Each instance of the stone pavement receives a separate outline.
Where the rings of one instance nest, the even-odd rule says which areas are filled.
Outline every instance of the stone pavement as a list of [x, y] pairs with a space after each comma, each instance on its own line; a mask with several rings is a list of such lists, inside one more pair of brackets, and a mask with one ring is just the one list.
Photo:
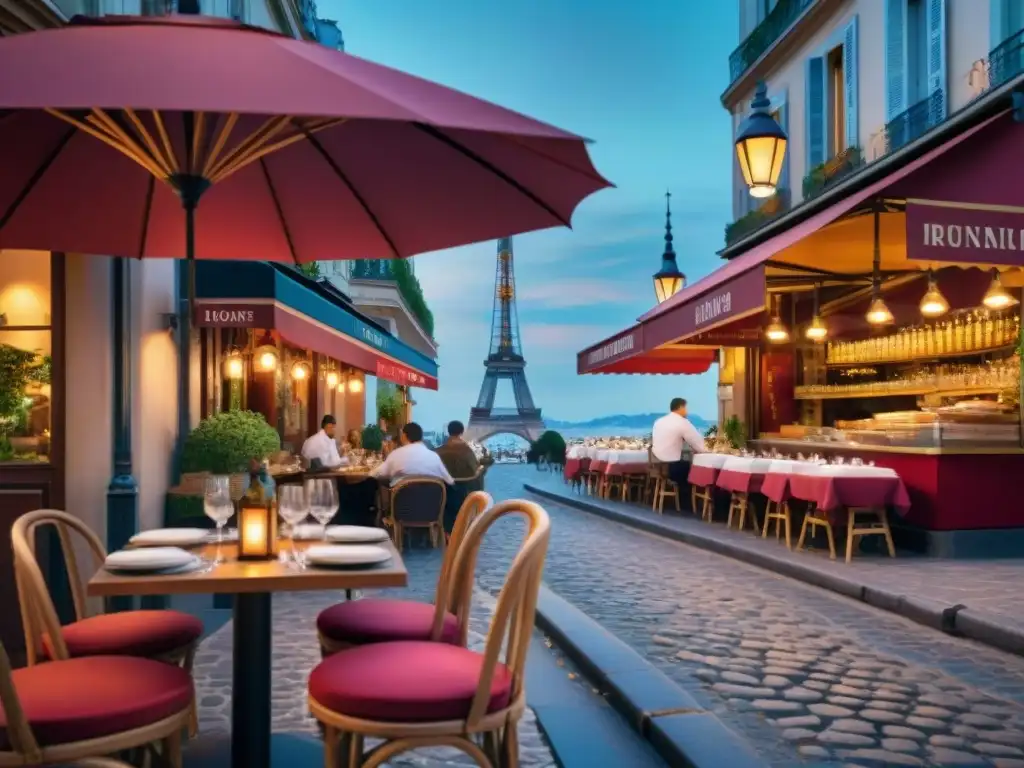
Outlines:
[[[333, 593], [312, 592], [275, 595], [273, 622], [274, 632], [272, 711], [274, 732], [318, 735], [316, 722], [308, 715], [306, 701], [306, 683], [311, 670], [320, 659], [315, 632], [315, 618], [318, 612], [344, 597]], [[195, 676], [200, 708], [201, 737], [230, 731], [232, 652], [232, 626], [230, 621], [202, 642], [195, 663]], [[384, 596], [432, 601], [440, 559], [439, 550], [417, 549], [407, 553], [406, 561], [410, 574], [410, 586], [404, 590], [387, 590]], [[520, 725], [520, 749], [522, 765], [531, 768], [554, 768], [555, 760], [531, 710], [527, 711]], [[468, 756], [452, 748], [432, 748], [405, 754], [391, 761], [391, 766], [417, 766], [421, 768], [460, 768], [476, 765]], [[475, 597], [471, 625], [470, 645], [479, 651], [482, 647], [495, 600], [488, 594], [480, 592]]]
[[1020, 608], [1019, 585], [1024, 583], [1024, 558], [997, 560], [945, 560], [901, 553], [896, 559], [880, 555], [857, 555], [851, 563], [829, 560], [824, 551], [791, 552], [770, 538], [767, 542], [750, 531], [727, 530], [723, 525], [707, 525], [687, 514], [669, 513], [658, 515], [645, 506], [598, 499], [573, 493], [555, 473], [533, 472], [524, 475], [525, 481], [533, 487], [605, 508], [641, 524], [658, 527], [690, 544], [758, 564], [770, 569], [912, 617], [935, 628], [952, 623], [958, 633], [1007, 650], [1024, 654], [1024, 611]]
[[[553, 520], [553, 534], [545, 571], [545, 584], [641, 653], [734, 730], [747, 738], [773, 766], [987, 766], [991, 768], [1024, 768], [1024, 659], [940, 633], [898, 616], [729, 558], [651, 535], [542, 499]], [[539, 473], [531, 468], [504, 465], [488, 472], [488, 489], [497, 499], [520, 495], [515, 484], [534, 480]], [[511, 530], [486, 541], [479, 580], [484, 589], [496, 586], [487, 564], [509, 556], [515, 539]]]

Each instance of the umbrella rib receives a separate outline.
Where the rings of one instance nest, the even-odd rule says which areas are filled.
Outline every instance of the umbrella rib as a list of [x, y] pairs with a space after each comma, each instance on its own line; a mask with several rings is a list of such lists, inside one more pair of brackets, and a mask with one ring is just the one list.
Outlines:
[[266, 164], [264, 160], [260, 159], [259, 164], [262, 170], [269, 191], [278, 216], [279, 222], [287, 242], [293, 260], [296, 265], [300, 264], [295, 248], [293, 239], [284, 214], [282, 205], [271, 178]]
[[0, 219], [0, 231], [4, 228], [63, 151], [76, 132], [74, 127], [65, 134], [50, 153], [37, 168], [27, 182]]
[[347, 188], [362, 208], [364, 212], [374, 225], [380, 235], [389, 246], [395, 258], [402, 258], [393, 240], [388, 234], [379, 219], [362, 196], [336, 162], [314, 136], [304, 128], [301, 128], [307, 140], [321, 156], [339, 179]]
[[498, 177], [507, 184], [529, 199], [566, 227], [571, 228], [571, 223], [562, 216], [538, 196], [506, 173], [467, 147], [433, 126], [418, 122], [411, 124], [422, 132], [451, 148]]
[[148, 238], [148, 225], [150, 217], [156, 181], [155, 176], [149, 175], [141, 225], [140, 240], [138, 254], [139, 259], [143, 258]]

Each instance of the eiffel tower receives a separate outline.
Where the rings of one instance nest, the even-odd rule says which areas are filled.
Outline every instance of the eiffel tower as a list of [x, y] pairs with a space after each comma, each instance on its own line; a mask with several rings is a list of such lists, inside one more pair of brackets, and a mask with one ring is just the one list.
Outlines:
[[[502, 433], [518, 435], [532, 442], [545, 430], [540, 408], [535, 407], [525, 376], [526, 363], [521, 348], [515, 298], [512, 238], [503, 238], [498, 241], [498, 248], [490, 349], [485, 364], [485, 373], [476, 407], [472, 408], [465, 436], [466, 440], [481, 441], [493, 435]], [[494, 408], [497, 383], [503, 379], [511, 381], [516, 408]]]

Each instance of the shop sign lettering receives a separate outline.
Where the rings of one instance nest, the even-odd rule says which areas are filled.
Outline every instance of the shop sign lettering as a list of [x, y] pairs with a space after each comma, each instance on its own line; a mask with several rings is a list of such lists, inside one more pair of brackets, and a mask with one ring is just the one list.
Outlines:
[[399, 365], [385, 361], [377, 360], [376, 375], [387, 380], [406, 385], [415, 386], [424, 386], [428, 383], [426, 377], [422, 374]]
[[197, 326], [204, 327], [245, 328], [272, 327], [273, 308], [268, 306], [226, 306], [204, 305], [200, 304], [195, 310], [195, 321]]
[[362, 339], [366, 342], [377, 348], [382, 350], [387, 349], [387, 337], [382, 333], [368, 326], [361, 326]]
[[927, 247], [946, 247], [954, 249], [966, 248], [1007, 251], [1019, 251], [1024, 243], [1024, 229], [1018, 230], [1006, 227], [996, 227], [973, 225], [927, 223], [923, 224], [923, 244]]
[[731, 291], [726, 291], [697, 303], [694, 309], [695, 315], [695, 328], [698, 328], [719, 318], [724, 315], [729, 315], [732, 311], [732, 295]]
[[616, 358], [633, 350], [636, 344], [635, 334], [631, 333], [629, 335], [613, 340], [590, 352], [587, 357], [587, 364], [592, 366], [613, 358]]
[[972, 208], [960, 208], [942, 205], [908, 202], [906, 212], [907, 258], [911, 260], [1016, 265], [1024, 264], [1024, 214], [1012, 211]]

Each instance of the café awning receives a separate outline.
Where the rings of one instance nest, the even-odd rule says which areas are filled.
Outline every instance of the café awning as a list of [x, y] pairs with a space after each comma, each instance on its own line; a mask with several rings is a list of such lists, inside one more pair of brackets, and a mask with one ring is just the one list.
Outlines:
[[199, 327], [273, 329], [290, 344], [322, 354], [386, 380], [400, 384], [437, 390], [437, 363], [407, 345], [346, 303], [340, 293], [307, 278], [290, 267], [259, 262], [233, 262], [201, 261], [196, 264], [195, 326]]
[[690, 347], [679, 345], [671, 345], [645, 353], [643, 346], [643, 329], [639, 324], [629, 329], [594, 345], [577, 354], [577, 374], [698, 374], [708, 371], [717, 356], [717, 350], [704, 347]]

